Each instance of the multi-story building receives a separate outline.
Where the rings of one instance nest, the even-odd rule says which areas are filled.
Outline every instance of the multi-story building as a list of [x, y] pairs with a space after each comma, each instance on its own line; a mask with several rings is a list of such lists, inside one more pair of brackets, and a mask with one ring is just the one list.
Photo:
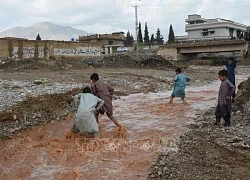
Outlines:
[[228, 20], [219, 18], [213, 19], [206, 19], [201, 17], [201, 15], [195, 14], [191, 14], [193, 15], [188, 15], [188, 19], [185, 20], [186, 24], [185, 29], [188, 35], [186, 36], [177, 36], [176, 39], [178, 41], [186, 41], [203, 40], [224, 39], [237, 39], [244, 38], [244, 36], [247, 30], [247, 26], [242, 24], [238, 23]]

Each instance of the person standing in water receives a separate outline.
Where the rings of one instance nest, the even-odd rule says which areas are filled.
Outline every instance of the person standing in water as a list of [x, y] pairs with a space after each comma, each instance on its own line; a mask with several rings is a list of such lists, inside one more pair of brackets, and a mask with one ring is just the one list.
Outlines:
[[185, 93], [186, 83], [190, 81], [191, 79], [191, 78], [181, 73], [181, 69], [179, 68], [177, 68], [175, 72], [176, 72], [176, 75], [174, 79], [175, 84], [174, 85], [174, 89], [172, 94], [170, 98], [169, 104], [172, 104], [173, 103], [173, 99], [176, 97], [180, 97], [182, 99], [183, 103], [184, 104], [186, 105], [187, 103], [185, 99]]
[[121, 125], [113, 115], [113, 108], [112, 101], [114, 90], [113, 88], [107, 85], [107, 84], [100, 81], [99, 80], [99, 76], [97, 73], [93, 73], [90, 77], [91, 81], [92, 84], [91, 89], [92, 94], [98, 97], [103, 100], [104, 100], [104, 104], [99, 111], [97, 111], [95, 115], [97, 123], [99, 123], [99, 114], [102, 114], [106, 113], [110, 120], [112, 120], [120, 129], [121, 127]]

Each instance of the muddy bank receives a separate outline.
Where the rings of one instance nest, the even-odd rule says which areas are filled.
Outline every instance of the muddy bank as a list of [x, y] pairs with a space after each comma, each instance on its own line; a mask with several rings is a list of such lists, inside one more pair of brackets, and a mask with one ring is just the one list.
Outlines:
[[[0, 139], [6, 139], [10, 138], [15, 134], [33, 126], [35, 126], [47, 123], [53, 121], [66, 118], [75, 110], [73, 104], [73, 99], [72, 97], [78, 93], [82, 92], [82, 88], [73, 88], [72, 86], [72, 90], [66, 91], [68, 92], [63, 93], [54, 89], [54, 94], [46, 93], [42, 95], [36, 96], [30, 93], [26, 94], [25, 99], [22, 101], [6, 107], [4, 110], [0, 111]], [[114, 93], [114, 99], [119, 99], [121, 95], [128, 95], [122, 92], [116, 91]], [[60, 89], [65, 92], [65, 89]]]
[[29, 95], [26, 100], [9, 107], [4, 110], [0, 112], [0, 138], [6, 138], [6, 139], [11, 137], [15, 134], [21, 131], [30, 127], [38, 125], [56, 120], [62, 119], [66, 117], [74, 110], [73, 107], [72, 96], [76, 95], [77, 93], [81, 92], [80, 87], [66, 93], [58, 94], [46, 94], [42, 96], [34, 97]]
[[[33, 76], [33, 80], [27, 80], [27, 76], [22, 78], [24, 79], [22, 80], [14, 80], [15, 76], [14, 73], [10, 73], [12, 74], [8, 74], [5, 76], [11, 76], [11, 80], [6, 80], [0, 79], [0, 111], [7, 107], [17, 103], [23, 101], [27, 100], [27, 97], [30, 96], [36, 97], [39, 96], [46, 94], [54, 94], [59, 93], [57, 94], [65, 93], [75, 88], [80, 88], [87, 84], [79, 83], [65, 82], [58, 82], [54, 83], [50, 82], [50, 79], [47, 79], [45, 84], [36, 84], [33, 82], [37, 81], [34, 76]], [[40, 81], [41, 77], [46, 77], [46, 73], [45, 73], [39, 77], [38, 81]], [[37, 72], [33, 72], [34, 75], [35, 75], [39, 74]], [[65, 80], [62, 78], [61, 76], [62, 80]], [[3, 78], [3, 76], [0, 77]]]
[[215, 108], [212, 108], [207, 111], [200, 113], [196, 119], [194, 124], [187, 126], [191, 129], [187, 133], [179, 138], [177, 145], [179, 147], [179, 151], [162, 154], [158, 157], [156, 164], [152, 167], [152, 171], [148, 174], [148, 179], [215, 179], [236, 180], [234, 179], [248, 180], [250, 176], [250, 126], [249, 109], [248, 105], [250, 101], [249, 86], [249, 79], [239, 86], [239, 89], [234, 107], [233, 115], [231, 120], [232, 126], [228, 128], [221, 126], [213, 125], [215, 118], [214, 114]]
[[234, 111], [240, 111], [245, 114], [248, 115], [250, 115], [250, 77], [249, 79], [243, 82], [238, 86], [239, 92], [237, 93], [236, 100], [234, 108]]

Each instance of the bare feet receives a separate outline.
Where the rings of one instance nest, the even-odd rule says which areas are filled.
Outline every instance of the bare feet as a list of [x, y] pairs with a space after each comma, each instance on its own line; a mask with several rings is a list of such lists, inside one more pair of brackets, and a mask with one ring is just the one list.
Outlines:
[[183, 101], [183, 104], [185, 105], [189, 104], [185, 101]]
[[186, 98], [182, 98], [183, 104], [186, 105], [188, 104], [186, 100], [184, 99]]
[[113, 115], [108, 115], [108, 116], [116, 125], [117, 126], [121, 128], [121, 126], [117, 120]]
[[168, 103], [169, 104], [173, 104], [173, 97], [170, 97], [170, 99]]

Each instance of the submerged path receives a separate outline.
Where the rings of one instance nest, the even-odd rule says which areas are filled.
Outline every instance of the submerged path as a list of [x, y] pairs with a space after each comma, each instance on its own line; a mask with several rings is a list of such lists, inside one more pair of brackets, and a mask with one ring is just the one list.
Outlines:
[[[45, 180], [98, 179], [144, 179], [146, 178], [151, 166], [156, 160], [158, 156], [161, 152], [173, 151], [177, 150], [173, 141], [186, 131], [185, 125], [192, 123], [198, 113], [211, 107], [215, 106], [220, 82], [218, 81], [202, 87], [187, 86], [187, 97], [188, 105], [183, 105], [179, 99], [175, 99], [173, 106], [167, 104], [171, 91], [148, 94], [133, 94], [114, 101], [114, 113], [121, 123], [127, 127], [126, 138], [121, 138], [121, 134], [118, 134], [112, 122], [105, 116], [101, 116], [100, 138], [94, 139], [88, 139], [78, 135], [74, 135], [70, 132], [73, 122], [73, 115], [66, 120], [52, 122], [52, 123], [39, 126], [23, 132], [12, 139], [8, 140], [0, 140], [0, 180], [7, 180], [19, 179], [26, 180]], [[238, 82], [243, 81], [247, 76], [237, 76]]]

